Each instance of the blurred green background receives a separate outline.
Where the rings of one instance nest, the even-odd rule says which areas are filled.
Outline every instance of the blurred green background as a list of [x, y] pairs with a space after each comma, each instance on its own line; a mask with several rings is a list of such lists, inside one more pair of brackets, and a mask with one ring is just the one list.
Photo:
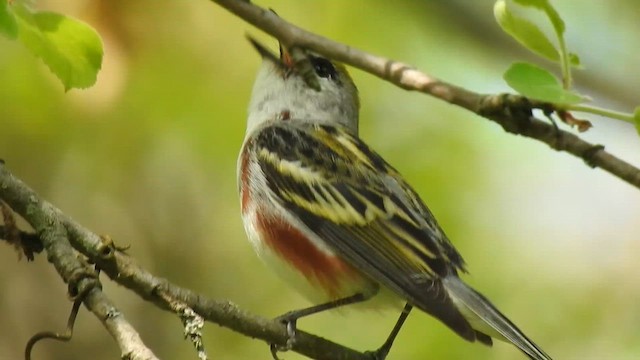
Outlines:
[[[19, 44], [0, 37], [0, 154], [11, 171], [80, 223], [131, 248], [129, 253], [153, 273], [217, 299], [228, 299], [248, 310], [267, 317], [310, 305], [262, 265], [247, 242], [241, 224], [236, 189], [236, 158], [244, 133], [246, 107], [259, 58], [245, 39], [246, 32], [275, 48], [277, 43], [209, 1], [105, 0], [79, 1], [39, 0], [38, 7], [78, 17], [96, 28], [105, 42], [105, 59], [95, 87], [64, 93], [61, 83]], [[403, 173], [423, 197], [467, 261], [471, 275], [464, 278], [480, 290], [556, 359], [640, 359], [640, 266], [636, 260], [640, 251], [640, 191], [599, 170], [592, 170], [577, 159], [530, 140], [505, 134], [502, 129], [465, 111], [422, 95], [406, 92], [359, 71], [351, 71], [362, 96], [362, 136]], [[491, 1], [363, 1], [262, 1], [257, 4], [275, 9], [284, 18], [320, 34], [365, 50], [413, 64], [430, 74], [480, 93], [508, 91], [500, 76], [512, 61], [534, 59], [494, 25]], [[568, 46], [580, 55], [587, 70], [577, 74], [576, 85], [599, 105], [629, 111], [639, 102], [640, 25], [636, 0], [557, 0], [553, 2], [568, 24]], [[0, 359], [20, 359], [27, 339], [37, 331], [63, 329], [70, 306], [65, 286], [43, 256], [28, 264], [6, 245], [0, 252]], [[390, 355], [390, 359], [522, 359], [515, 348], [498, 342], [492, 349], [464, 342], [434, 319], [417, 312], [410, 317]], [[105, 279], [103, 287], [157, 355], [165, 359], [193, 359], [197, 356], [183, 337], [180, 321]], [[299, 321], [300, 328], [360, 350], [377, 348], [385, 338], [397, 317], [397, 312], [343, 312]], [[43, 341], [36, 346], [34, 359], [117, 359], [120, 352], [95, 317], [82, 310], [71, 344]], [[207, 323], [204, 334], [210, 359], [270, 359], [266, 344]], [[631, 125], [592, 117], [595, 127], [583, 137], [640, 166], [640, 140]], [[290, 353], [281, 355], [287, 360], [303, 358]]]

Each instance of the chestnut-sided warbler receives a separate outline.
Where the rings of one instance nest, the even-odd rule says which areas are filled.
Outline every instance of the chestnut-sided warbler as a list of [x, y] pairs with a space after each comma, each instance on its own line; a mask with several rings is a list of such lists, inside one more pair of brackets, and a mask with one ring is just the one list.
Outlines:
[[[303, 59], [295, 62], [289, 50], [281, 48], [279, 58], [255, 41], [250, 39], [263, 58], [251, 97], [246, 133], [238, 161], [238, 176], [242, 215], [246, 232], [258, 255], [280, 275], [318, 305], [285, 314], [278, 319], [287, 324], [290, 346], [295, 339], [296, 319], [314, 313], [371, 299], [384, 290], [407, 303], [388, 339], [374, 354], [377, 359], [384, 359], [411, 309], [415, 307], [435, 317], [466, 340], [492, 345], [492, 338], [511, 342], [531, 359], [548, 360], [549, 356], [488, 301], [459, 278], [459, 273], [466, 272], [464, 261], [437, 223], [434, 217], [418, 195], [397, 171], [358, 137], [359, 106], [357, 89], [344, 66], [306, 51]], [[313, 70], [317, 86], [311, 85], [300, 69], [302, 61]], [[281, 348], [272, 345], [273, 356]]]

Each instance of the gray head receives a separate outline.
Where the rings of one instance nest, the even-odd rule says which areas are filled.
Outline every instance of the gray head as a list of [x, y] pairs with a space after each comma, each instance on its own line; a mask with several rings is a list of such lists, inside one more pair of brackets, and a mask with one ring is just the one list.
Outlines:
[[309, 53], [304, 53], [313, 68], [319, 84], [319, 91], [310, 86], [301, 74], [288, 52], [281, 47], [279, 58], [254, 40], [250, 40], [261, 55], [263, 60], [254, 85], [249, 106], [249, 112], [247, 124], [247, 134], [266, 122], [277, 121], [301, 121], [345, 126], [349, 132], [358, 135], [358, 121], [359, 103], [357, 90], [345, 67], [322, 57]]

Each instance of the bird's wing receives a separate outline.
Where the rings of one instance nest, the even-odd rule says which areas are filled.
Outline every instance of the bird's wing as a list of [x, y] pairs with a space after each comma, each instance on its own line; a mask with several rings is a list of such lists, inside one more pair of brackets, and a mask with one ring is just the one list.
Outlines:
[[262, 129], [253, 138], [259, 164], [264, 173], [272, 198], [352, 265], [415, 305], [438, 318], [469, 341], [476, 339], [473, 330], [456, 309], [442, 286], [441, 278], [464, 268], [463, 260], [448, 240], [429, 211], [417, 195], [395, 170], [358, 138], [338, 127], [290, 122], [285, 126], [275, 124]]

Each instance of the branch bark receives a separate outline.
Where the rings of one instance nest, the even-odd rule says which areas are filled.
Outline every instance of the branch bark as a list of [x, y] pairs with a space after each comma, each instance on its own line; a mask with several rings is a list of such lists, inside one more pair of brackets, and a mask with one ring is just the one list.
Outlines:
[[64, 219], [59, 216], [60, 212], [50, 204], [43, 200], [32, 190], [6, 170], [4, 164], [0, 163], [0, 198], [4, 201], [15, 211], [27, 220], [34, 229], [46, 252], [48, 261], [53, 265], [65, 283], [69, 284], [69, 294], [73, 297], [82, 296], [84, 305], [87, 309], [94, 313], [117, 343], [124, 358], [132, 360], [156, 360], [155, 355], [144, 344], [138, 334], [103, 291], [98, 279], [96, 271], [91, 268], [88, 263], [79, 258], [77, 253], [70, 243], [70, 237], [65, 225]]
[[458, 106], [499, 124], [508, 132], [540, 141], [559, 151], [564, 151], [584, 160], [588, 166], [600, 168], [640, 189], [640, 169], [604, 150], [604, 146], [589, 143], [573, 133], [558, 129], [553, 125], [532, 117], [532, 109], [539, 109], [546, 111], [554, 105], [530, 101], [520, 96], [490, 95], [477, 93], [438, 79], [416, 69], [412, 66], [368, 53], [309, 32], [286, 21], [270, 11], [243, 0], [211, 0], [242, 19], [276, 38], [287, 47], [299, 46], [308, 49], [332, 59], [342, 62], [376, 76], [401, 88], [412, 91], [419, 91]]
[[[0, 162], [0, 198], [34, 227], [43, 244], [49, 260], [56, 268], [65, 282], [77, 285], [78, 289], [71, 292], [79, 293], [87, 286], [93, 286], [84, 301], [85, 306], [99, 318], [117, 342], [125, 359], [156, 359], [152, 352], [144, 346], [138, 334], [106, 297], [96, 279], [85, 274], [89, 269], [78, 260], [76, 251], [84, 255], [112, 280], [131, 290], [144, 299], [167, 311], [172, 311], [170, 304], [166, 301], [167, 296], [185, 304], [206, 320], [253, 338], [261, 339], [269, 343], [285, 344], [288, 338], [285, 326], [277, 321], [261, 317], [242, 310], [229, 301], [209, 299], [205, 296], [173, 284], [167, 280], [156, 276], [141, 267], [129, 256], [123, 252], [107, 237], [102, 237], [87, 229], [43, 199], [34, 191], [14, 176]], [[298, 330], [292, 350], [311, 358], [321, 360], [371, 360], [370, 356], [314, 335]], [[90, 280], [97, 284], [87, 284]], [[269, 352], [265, 345], [265, 353]]]

